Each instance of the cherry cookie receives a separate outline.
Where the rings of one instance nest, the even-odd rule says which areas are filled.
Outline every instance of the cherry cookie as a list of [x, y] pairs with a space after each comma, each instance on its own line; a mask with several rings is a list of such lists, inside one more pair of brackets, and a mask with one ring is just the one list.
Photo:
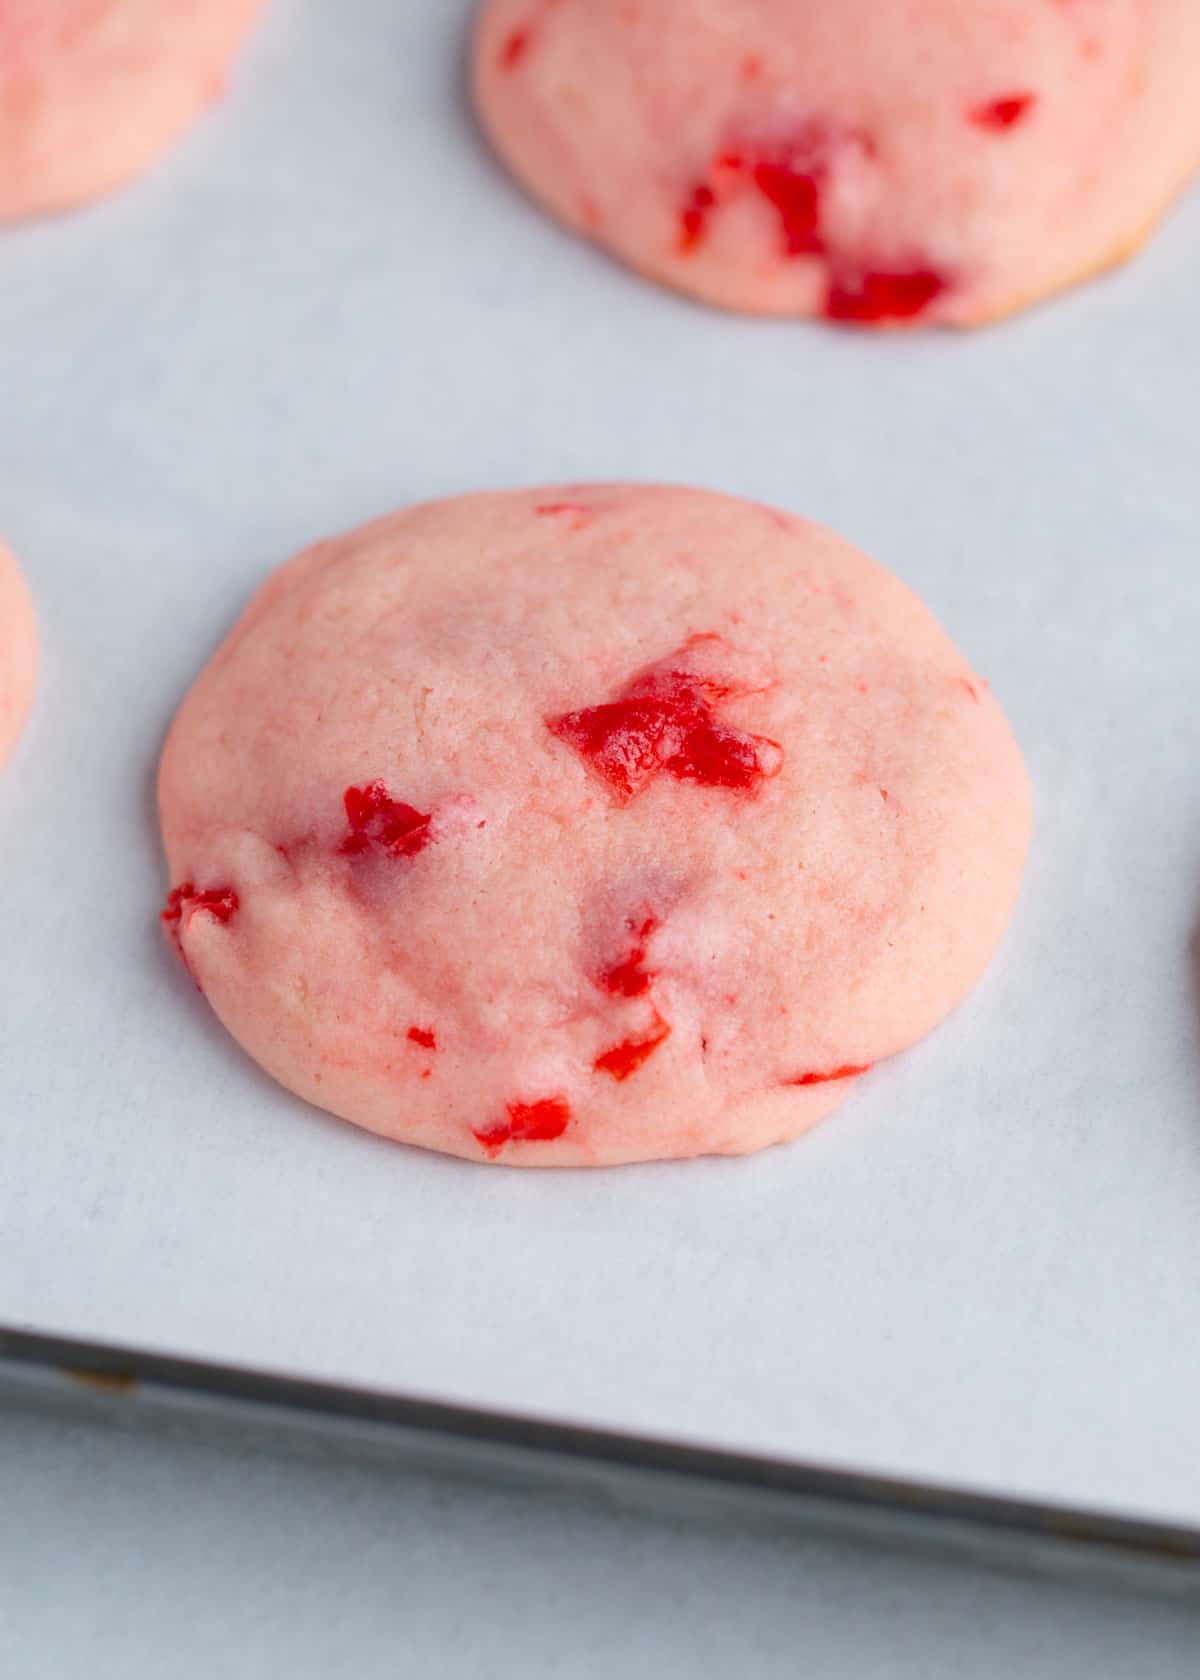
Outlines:
[[477, 32], [474, 88], [483, 123], [514, 174], [559, 218], [652, 278], [728, 309], [827, 318], [854, 325], [977, 324], [1003, 315], [1120, 261], [1139, 245], [1200, 163], [1200, 5], [1190, 0], [657, 0], [487, 0]]
[[173, 885], [162, 920], [187, 967], [230, 1032], [279, 1081], [321, 1107], [385, 1136], [481, 1161], [531, 1165], [592, 1165], [753, 1150], [794, 1137], [830, 1111], [872, 1063], [901, 1051], [942, 1019], [979, 978], [1011, 915], [1027, 847], [1031, 802], [1021, 756], [999, 707], [920, 602], [893, 577], [825, 529], [758, 505], [686, 489], [592, 486], [469, 496], [406, 510], [305, 552], [268, 579], [182, 704], [162, 756], [159, 805]]
[[222, 93], [228, 66], [264, 0], [0, 0], [0, 221], [61, 211], [106, 195], [147, 170]]
[[33, 697], [37, 662], [37, 633], [31, 598], [11, 553], [0, 543], [0, 767], [7, 760], [23, 727]]

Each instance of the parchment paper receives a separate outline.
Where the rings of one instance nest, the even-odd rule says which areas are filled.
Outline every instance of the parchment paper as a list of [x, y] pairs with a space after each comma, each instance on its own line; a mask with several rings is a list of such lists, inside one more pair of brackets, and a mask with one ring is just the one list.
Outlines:
[[[0, 236], [0, 527], [35, 586], [44, 637], [44, 673], [32, 726], [0, 786], [0, 1320], [755, 1450], [1200, 1521], [1200, 1006], [1192, 941], [1200, 915], [1200, 472], [1200, 201], [1194, 193], [1132, 268], [1056, 303], [976, 336], [871, 337], [723, 317], [654, 290], [549, 225], [507, 182], [476, 135], [462, 90], [466, 0], [276, 0], [224, 103], [144, 185], [98, 210]], [[827, 522], [884, 560], [925, 597], [1009, 709], [1036, 781], [1037, 833], [1022, 906], [988, 979], [943, 1030], [871, 1079], [808, 1141], [746, 1161], [550, 1175], [480, 1170], [373, 1141], [279, 1091], [229, 1041], [159, 942], [155, 916], [165, 887], [151, 796], [157, 749], [178, 699], [264, 573], [308, 541], [409, 501], [471, 488], [590, 477], [694, 482], [769, 500]]]

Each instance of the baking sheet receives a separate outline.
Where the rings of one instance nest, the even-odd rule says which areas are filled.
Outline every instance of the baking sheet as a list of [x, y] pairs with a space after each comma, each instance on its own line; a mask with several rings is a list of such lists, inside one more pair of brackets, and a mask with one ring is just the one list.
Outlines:
[[[0, 788], [0, 1321], [681, 1439], [1191, 1522], [1200, 1520], [1200, 1003], [1193, 941], [1200, 915], [1200, 515], [1194, 404], [1200, 366], [1200, 196], [1193, 194], [1135, 266], [1060, 303], [978, 336], [877, 339], [713, 315], [637, 282], [548, 224], [505, 181], [474, 132], [462, 90], [466, 2], [276, 0], [223, 105], [148, 183], [99, 210], [0, 237], [0, 527], [36, 588], [46, 649], [32, 725]], [[298, 1103], [258, 1072], [229, 1041], [159, 943], [155, 917], [164, 887], [151, 795], [158, 744], [181, 693], [264, 573], [306, 542], [411, 500], [474, 488], [592, 477], [686, 481], [767, 499], [829, 523], [885, 561], [923, 595], [996, 689], [1027, 752], [1038, 801], [1035, 848], [1013, 932], [982, 986], [942, 1031], [869, 1078], [835, 1118], [798, 1146], [743, 1160], [559, 1175], [490, 1171], [385, 1145]]]

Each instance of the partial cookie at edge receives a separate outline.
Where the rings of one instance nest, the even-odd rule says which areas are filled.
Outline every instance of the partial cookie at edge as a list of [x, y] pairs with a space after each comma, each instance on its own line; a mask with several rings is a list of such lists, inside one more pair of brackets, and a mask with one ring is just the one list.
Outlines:
[[639, 10], [616, 0], [492, 0], [481, 9], [475, 44], [475, 97], [484, 127], [515, 176], [560, 219], [649, 277], [722, 307], [754, 313], [822, 315], [849, 325], [974, 324], [995, 319], [1114, 265], [1141, 241], [1200, 165], [1200, 105], [1192, 95], [1200, 60], [1200, 10], [1188, 0], [1003, 0], [969, 9], [931, 0], [670, 0]]
[[37, 664], [37, 632], [31, 596], [14, 558], [8, 549], [0, 542], [0, 767], [8, 759], [23, 727], [33, 699]]

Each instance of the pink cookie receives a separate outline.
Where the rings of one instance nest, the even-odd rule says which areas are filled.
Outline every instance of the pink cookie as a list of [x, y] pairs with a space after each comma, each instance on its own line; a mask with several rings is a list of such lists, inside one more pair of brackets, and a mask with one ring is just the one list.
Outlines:
[[0, 543], [0, 766], [8, 758], [25, 721], [33, 696], [37, 662], [37, 636], [31, 597], [11, 553]]
[[482, 1161], [583, 1166], [756, 1149], [796, 1136], [833, 1108], [868, 1065], [902, 1050], [940, 1021], [977, 980], [1011, 916], [1027, 845], [1031, 804], [1021, 756], [999, 707], [922, 605], [896, 579], [824, 529], [753, 504], [685, 489], [590, 486], [471, 496], [409, 509], [310, 550], [269, 578], [183, 702], [162, 757], [159, 804], [173, 887], [163, 919], [193, 976], [231, 1033], [286, 1087], [382, 1135]]
[[0, 221], [59, 211], [99, 198], [145, 172], [222, 92], [227, 67], [264, 0], [0, 0]]
[[482, 121], [513, 172], [560, 218], [652, 278], [724, 307], [758, 313], [816, 315], [870, 327], [932, 321], [966, 326], [996, 318], [1118, 262], [1136, 249], [1200, 163], [1200, 4], [1193, 0], [659, 0], [487, 0], [477, 34], [475, 88]]

